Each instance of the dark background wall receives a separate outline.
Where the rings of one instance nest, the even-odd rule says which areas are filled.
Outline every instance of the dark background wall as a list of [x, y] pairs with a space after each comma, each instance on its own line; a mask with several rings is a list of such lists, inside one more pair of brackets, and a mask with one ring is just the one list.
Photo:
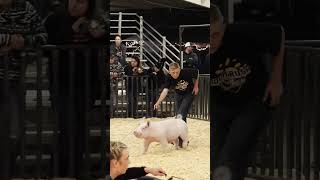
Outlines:
[[[280, 23], [285, 27], [288, 40], [315, 39], [320, 39], [320, 1], [318, 0], [255, 0], [243, 0], [235, 5], [235, 22], [261, 22]], [[226, 1], [216, 0], [215, 3], [219, 5], [225, 14], [225, 9]]]

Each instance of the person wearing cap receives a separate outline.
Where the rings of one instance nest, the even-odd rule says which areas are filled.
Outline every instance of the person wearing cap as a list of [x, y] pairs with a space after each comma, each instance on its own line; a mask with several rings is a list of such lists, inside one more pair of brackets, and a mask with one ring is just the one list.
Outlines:
[[185, 45], [185, 49], [183, 55], [184, 64], [184, 68], [194, 68], [199, 69], [198, 64], [198, 56], [197, 54], [193, 52], [193, 48], [190, 42], [187, 42]]
[[128, 168], [128, 167], [130, 163], [129, 157], [129, 153], [127, 145], [121, 142], [110, 141], [110, 173], [111, 174], [107, 175], [106, 179], [111, 180], [124, 180], [133, 179], [135, 178], [140, 180], [144, 179], [145, 180], [157, 180], [157, 178], [146, 176], [147, 174], [151, 174], [155, 176], [166, 176], [166, 172], [161, 168], [152, 168], [143, 166], [141, 167], [132, 167]]
[[[271, 24], [244, 23], [224, 24], [221, 12], [217, 6], [211, 4], [210, 11], [210, 61], [211, 80], [210, 101], [211, 151], [213, 152], [211, 156], [211, 166], [213, 169], [213, 179], [217, 180], [221, 179], [232, 180], [243, 180], [247, 169], [249, 153], [255, 145], [256, 139], [259, 134], [270, 120], [271, 113], [273, 108], [280, 103], [283, 88], [282, 81], [282, 70], [284, 55], [284, 50], [285, 34], [281, 25]], [[265, 60], [262, 56], [268, 53], [272, 58]]]

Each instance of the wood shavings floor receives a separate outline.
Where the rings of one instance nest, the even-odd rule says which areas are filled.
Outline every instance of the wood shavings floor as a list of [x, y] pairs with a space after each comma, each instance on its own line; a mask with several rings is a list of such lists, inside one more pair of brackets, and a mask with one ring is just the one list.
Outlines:
[[[139, 119], [129, 119], [131, 118], [122, 119], [116, 118], [118, 119], [111, 119], [110, 126], [110, 141], [120, 141], [124, 143], [129, 147], [130, 159], [131, 162], [130, 167], [138, 166], [157, 167], [163, 168], [167, 173], [168, 177], [173, 176], [184, 178], [186, 180], [210, 180], [210, 125], [208, 121], [197, 120], [193, 119], [188, 119], [189, 138], [190, 140], [189, 146], [185, 149], [176, 150], [172, 144], [164, 151], [159, 143], [152, 143], [149, 147], [147, 154], [142, 155], [143, 147], [143, 140], [136, 138], [133, 134], [133, 132], [139, 124]], [[148, 118], [152, 121], [159, 121], [159, 118]], [[160, 179], [167, 179], [164, 177], [156, 177]]]

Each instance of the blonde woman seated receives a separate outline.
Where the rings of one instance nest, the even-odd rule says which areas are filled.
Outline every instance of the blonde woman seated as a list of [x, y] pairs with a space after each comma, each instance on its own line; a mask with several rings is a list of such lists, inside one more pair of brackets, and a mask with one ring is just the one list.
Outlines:
[[146, 176], [147, 174], [151, 174], [155, 176], [163, 176], [166, 174], [165, 171], [160, 168], [137, 167], [128, 168], [129, 162], [130, 164], [129, 157], [129, 153], [128, 148], [124, 143], [120, 142], [112, 142], [111, 140], [110, 145], [110, 175], [109, 179], [114, 180], [125, 180], [132, 179], [147, 180], [147, 179], [151, 180], [155, 180], [156, 178]]

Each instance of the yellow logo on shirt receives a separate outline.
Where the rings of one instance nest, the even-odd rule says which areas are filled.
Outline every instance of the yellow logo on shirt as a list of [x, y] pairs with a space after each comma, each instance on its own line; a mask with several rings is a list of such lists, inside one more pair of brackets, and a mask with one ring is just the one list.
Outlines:
[[249, 65], [245, 64], [241, 65], [241, 63], [237, 62], [237, 59], [230, 60], [230, 58], [227, 58], [224, 64], [220, 64], [218, 70], [214, 71], [217, 77], [212, 79], [211, 80], [211, 86], [217, 86], [221, 87], [224, 91], [226, 91], [234, 93], [238, 93], [243, 85], [246, 81], [246, 77], [251, 73], [251, 69]]
[[188, 82], [184, 80], [180, 80], [177, 84], [175, 88], [177, 90], [183, 91], [186, 90], [189, 84]]

